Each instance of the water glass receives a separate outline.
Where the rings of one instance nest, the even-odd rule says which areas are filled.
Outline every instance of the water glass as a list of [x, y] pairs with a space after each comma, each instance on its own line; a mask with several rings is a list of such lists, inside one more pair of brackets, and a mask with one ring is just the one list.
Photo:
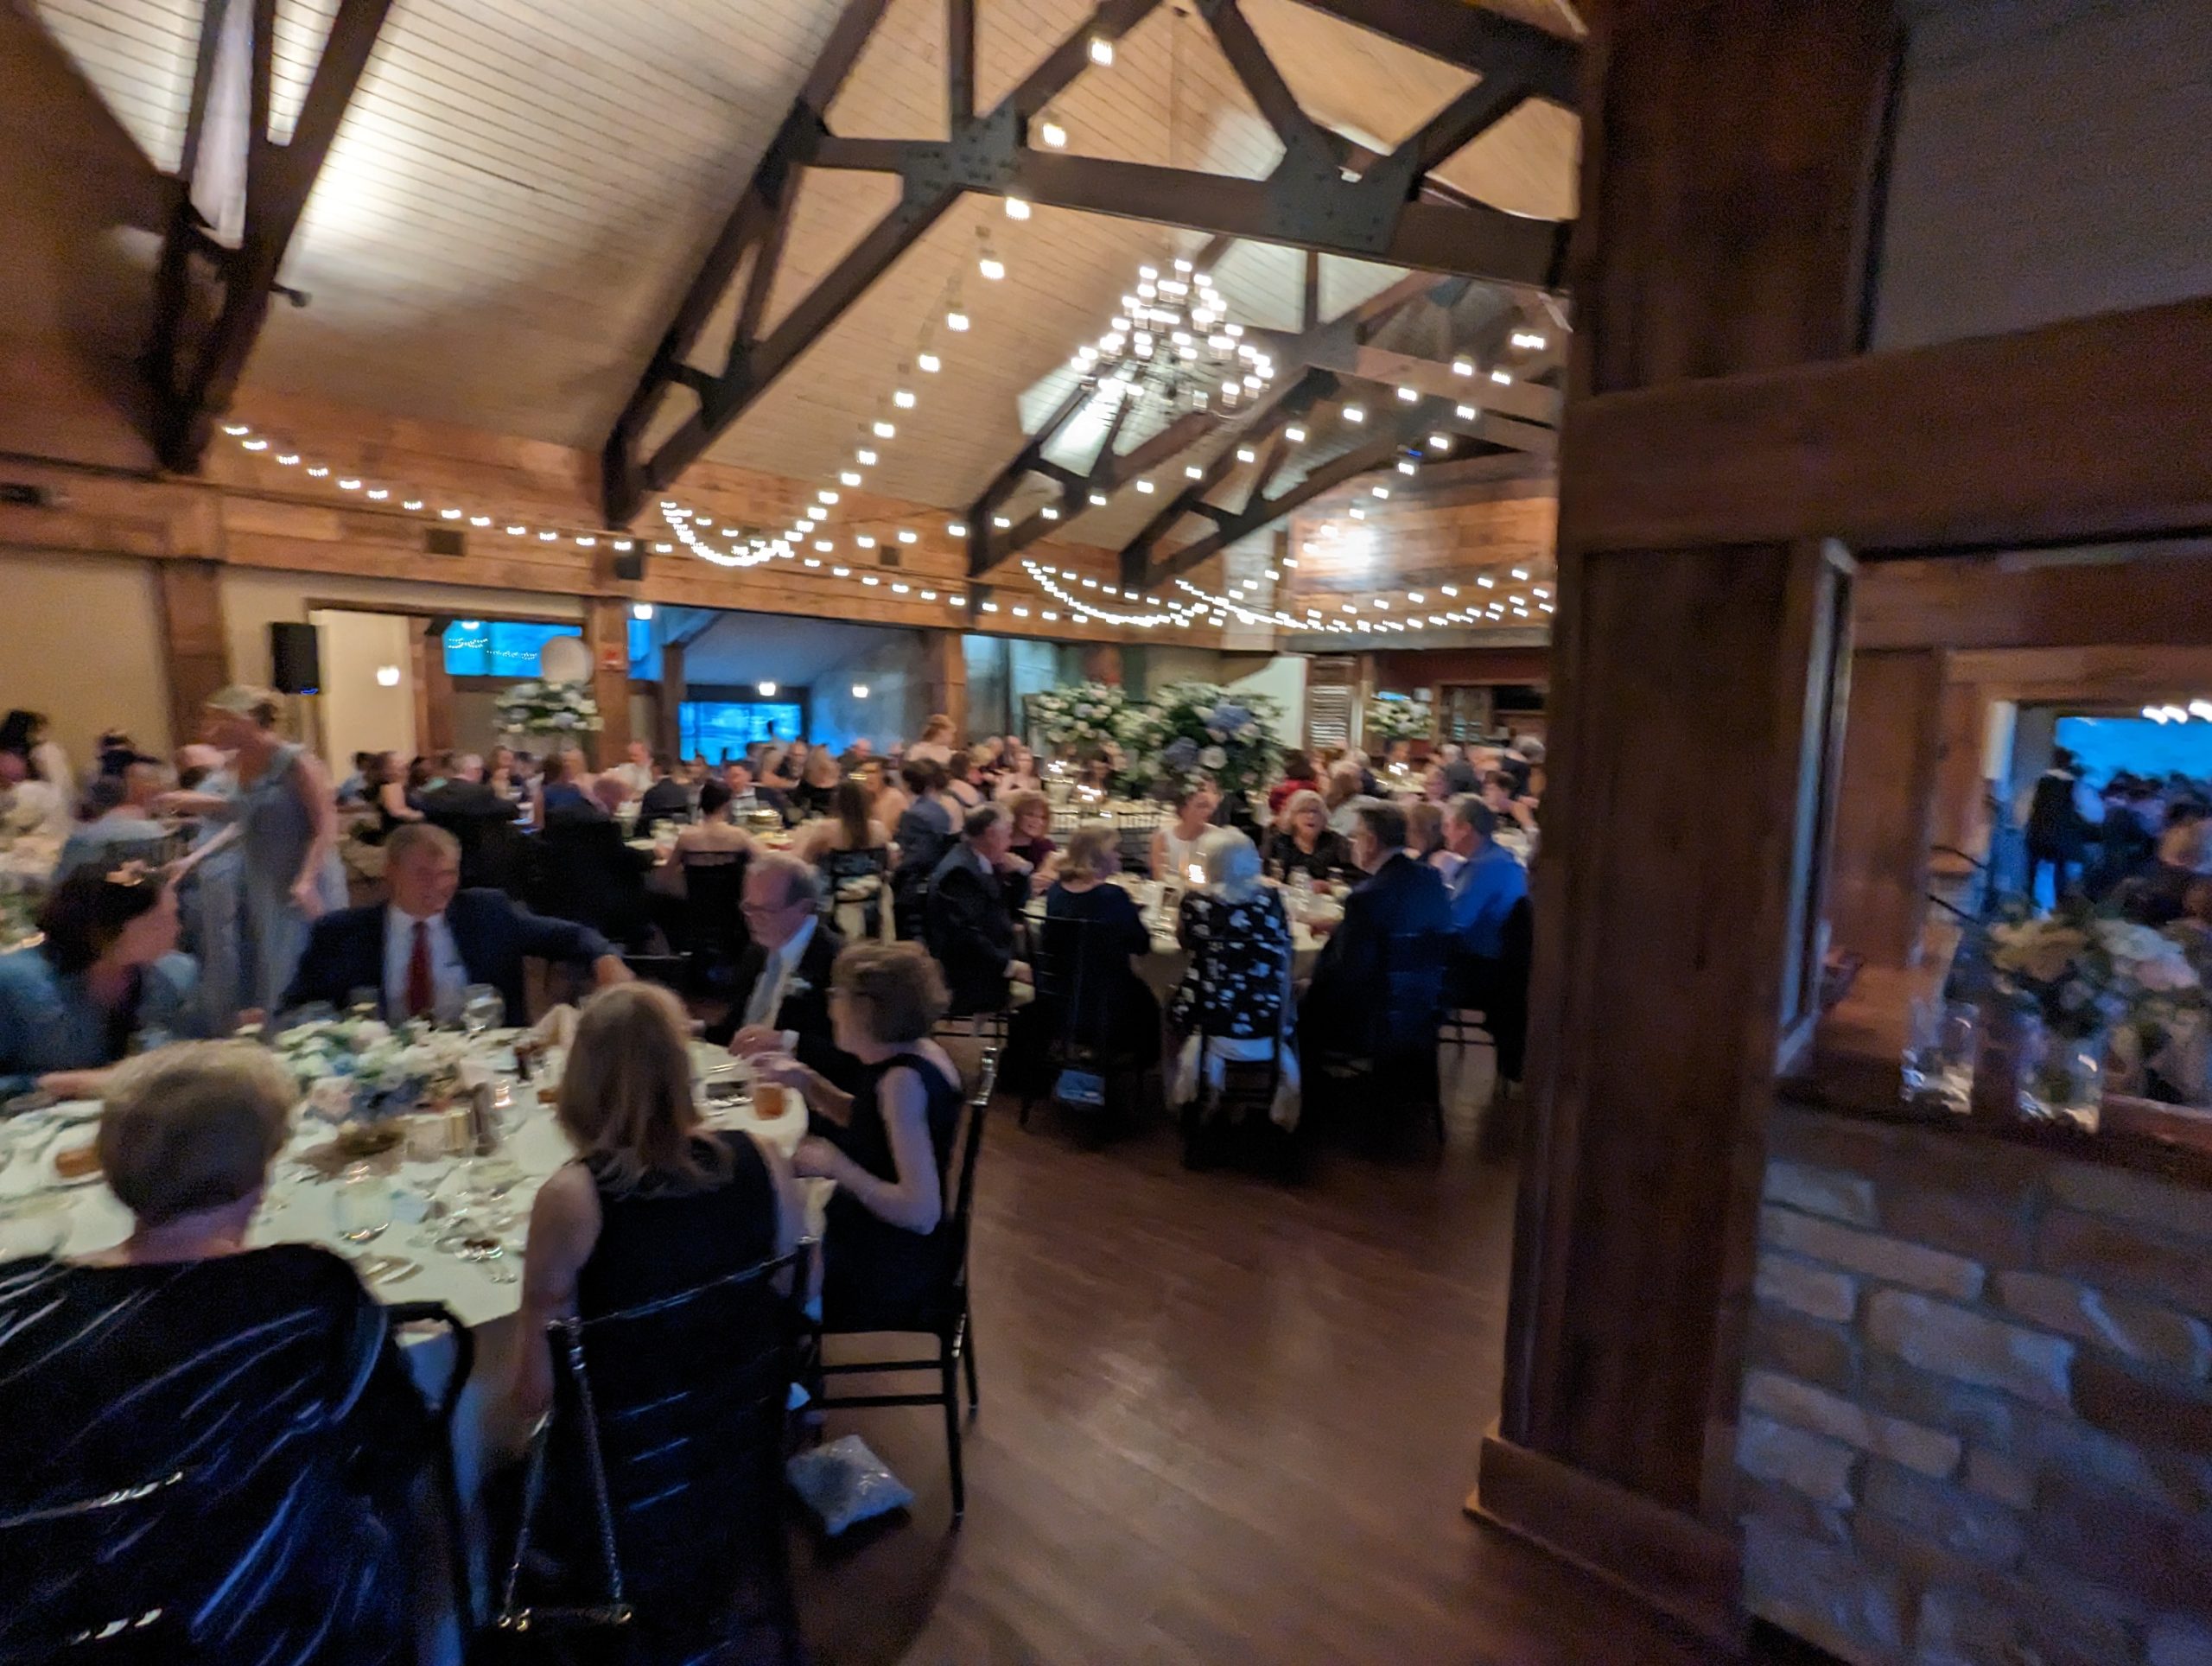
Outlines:
[[372, 1020], [380, 1015], [383, 1000], [382, 991], [374, 986], [359, 986], [349, 990], [346, 1004], [347, 1016], [356, 1021]]
[[349, 1243], [367, 1244], [378, 1237], [390, 1227], [393, 1215], [391, 1183], [366, 1164], [353, 1164], [346, 1168], [332, 1196], [333, 1222], [337, 1234]]
[[506, 1003], [496, 986], [474, 982], [465, 989], [461, 1016], [462, 1027], [469, 1036], [475, 1037], [505, 1022]]
[[1969, 1108], [1979, 1048], [1979, 1011], [1973, 1002], [1932, 995], [1916, 997], [1910, 1005], [1909, 1040], [1902, 1060], [1902, 1097], [1908, 1103], [1936, 1105], [1954, 1114], [1965, 1115]]

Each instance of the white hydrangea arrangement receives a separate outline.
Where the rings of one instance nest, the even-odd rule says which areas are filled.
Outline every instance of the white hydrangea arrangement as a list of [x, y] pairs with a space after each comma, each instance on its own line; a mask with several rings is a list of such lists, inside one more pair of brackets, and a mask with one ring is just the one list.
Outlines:
[[1134, 785], [1147, 789], [1160, 780], [1185, 783], [1209, 777], [1225, 792], [1248, 792], [1266, 785], [1281, 758], [1281, 748], [1271, 725], [1280, 715], [1280, 707], [1264, 696], [1228, 690], [1207, 683], [1167, 684], [1147, 705], [1124, 712], [1117, 736], [1128, 758], [1128, 778]]
[[502, 731], [519, 734], [558, 734], [597, 733], [603, 724], [597, 702], [583, 685], [531, 679], [514, 684], [497, 696], [497, 717]]
[[355, 1115], [371, 1118], [412, 1108], [434, 1082], [457, 1076], [468, 1047], [463, 1036], [413, 1026], [397, 1033], [379, 1019], [317, 1019], [285, 1029], [274, 1038], [272, 1046], [304, 1091], [325, 1080], [340, 1079], [353, 1086]]
[[1369, 702], [1364, 730], [1368, 740], [1378, 747], [1397, 741], [1425, 741], [1433, 738], [1434, 732], [1433, 713], [1429, 703], [1408, 699], [1377, 699]]
[[1067, 756], [1097, 751], [1116, 737], [1116, 726], [1128, 705], [1125, 692], [1117, 686], [1093, 682], [1046, 690], [1026, 696], [1032, 729], [1056, 755]]

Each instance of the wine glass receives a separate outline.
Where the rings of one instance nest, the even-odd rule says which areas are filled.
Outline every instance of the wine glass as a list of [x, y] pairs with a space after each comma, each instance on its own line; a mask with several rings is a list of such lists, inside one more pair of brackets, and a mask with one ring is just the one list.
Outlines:
[[365, 1245], [379, 1237], [391, 1225], [392, 1198], [391, 1183], [364, 1162], [347, 1167], [332, 1196], [333, 1224], [339, 1236], [349, 1243]]
[[504, 997], [494, 985], [474, 982], [465, 989], [461, 1016], [463, 1029], [472, 1039], [505, 1021], [505, 1004]]

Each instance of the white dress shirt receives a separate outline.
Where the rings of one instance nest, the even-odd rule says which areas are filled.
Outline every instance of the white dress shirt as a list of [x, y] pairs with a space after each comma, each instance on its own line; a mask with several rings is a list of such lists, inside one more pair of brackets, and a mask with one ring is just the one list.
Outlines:
[[[441, 912], [427, 919], [433, 991], [433, 1014], [450, 1016], [459, 1013], [470, 977], [445, 916]], [[389, 1020], [396, 1024], [410, 1016], [407, 1002], [409, 969], [414, 944], [416, 919], [395, 906], [387, 906], [384, 961], [385, 1010]]]
[[[767, 951], [767, 957], [746, 1006], [743, 1022], [748, 1027], [770, 1025], [782, 1005], [785, 991], [810, 943], [817, 922], [811, 918], [804, 922], [791, 938], [779, 948]], [[783, 1036], [786, 1050], [795, 1044], [795, 1037], [788, 1032]]]

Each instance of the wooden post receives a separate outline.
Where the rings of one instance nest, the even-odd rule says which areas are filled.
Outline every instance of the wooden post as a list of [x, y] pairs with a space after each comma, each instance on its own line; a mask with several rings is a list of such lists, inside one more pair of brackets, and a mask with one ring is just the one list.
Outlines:
[[592, 658], [592, 688], [603, 722], [591, 751], [594, 767], [604, 770], [623, 760], [631, 735], [630, 677], [627, 638], [630, 602], [622, 597], [593, 597], [588, 604], [584, 636]]
[[153, 563], [159, 587], [173, 741], [178, 747], [198, 740], [207, 698], [232, 680], [227, 637], [221, 601], [219, 565], [213, 561], [172, 559]]
[[1851, 665], [1851, 720], [1846, 737], [1837, 811], [1831, 919], [1838, 947], [1858, 951], [1874, 965], [1903, 968], [1916, 963], [1929, 881], [1930, 836], [1941, 755], [1945, 654], [1933, 649], [1859, 652]]
[[655, 749], [673, 757], [681, 751], [680, 709], [686, 697], [686, 651], [683, 644], [671, 642], [664, 644], [661, 650], [661, 674]]
[[430, 629], [432, 620], [410, 620], [415, 633], [418, 721], [421, 749], [432, 756], [460, 745], [454, 711], [453, 679], [447, 667], [442, 632]]
[[[1615, 396], [1647, 399], [1707, 378], [1843, 357], [1861, 347], [1867, 221], [1900, 34], [1885, 0], [1617, 0], [1598, 11], [1585, 60], [1583, 217], [1577, 228], [1577, 323], [1564, 437], [1545, 857], [1538, 870], [1532, 1134], [1522, 1168], [1501, 1425], [1484, 1450], [1476, 1510], [1604, 1574], [1727, 1647], [1740, 1637], [1739, 1570], [1728, 1510], [1744, 1314], [1777, 1055], [1804, 1040], [1815, 1003], [1821, 872], [1848, 658], [1849, 555], [1825, 540], [1592, 539], [1582, 528], [1619, 520], [1628, 506], [1605, 496], [1601, 416]], [[1726, 770], [1724, 791], [1685, 794], [1681, 769], [1694, 756]]]
[[967, 728], [967, 680], [963, 633], [956, 630], [937, 630], [927, 633], [927, 672], [931, 711], [945, 715], [951, 720], [956, 737], [965, 739]]

